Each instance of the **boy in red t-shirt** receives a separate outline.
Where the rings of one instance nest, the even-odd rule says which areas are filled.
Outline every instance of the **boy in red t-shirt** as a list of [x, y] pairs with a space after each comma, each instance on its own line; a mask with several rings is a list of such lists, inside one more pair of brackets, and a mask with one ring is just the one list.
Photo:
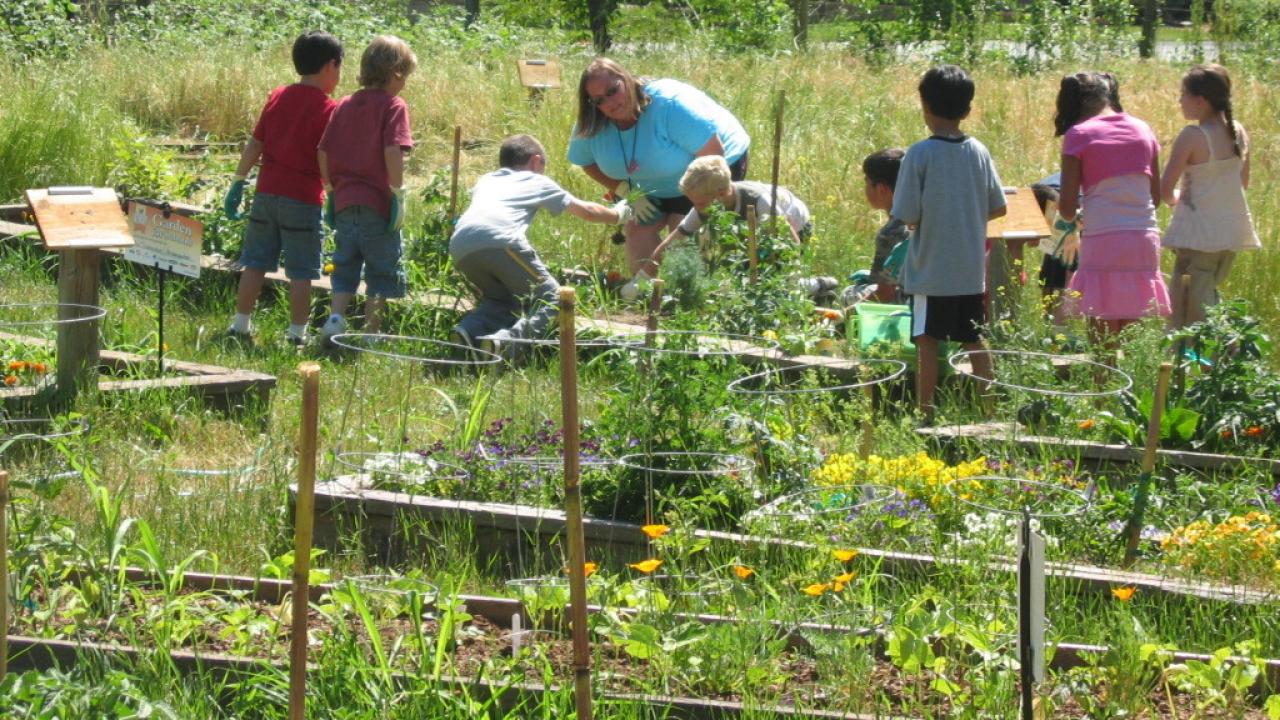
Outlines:
[[330, 193], [325, 219], [336, 229], [336, 246], [332, 278], [333, 302], [331, 313], [320, 332], [322, 342], [346, 330], [345, 312], [364, 274], [367, 298], [364, 330], [375, 333], [380, 330], [382, 308], [387, 298], [403, 298], [407, 288], [401, 260], [401, 236], [405, 199], [403, 189], [404, 155], [412, 148], [407, 103], [398, 96], [416, 65], [416, 57], [404, 40], [391, 36], [376, 37], [362, 54], [359, 81], [362, 89], [340, 100], [319, 145], [318, 157], [321, 174]]
[[316, 149], [336, 104], [330, 96], [339, 82], [343, 52], [340, 42], [327, 32], [313, 30], [298, 37], [292, 48], [293, 65], [301, 77], [298, 83], [273, 89], [241, 156], [232, 185], [224, 198], [224, 211], [229, 218], [238, 220], [247, 175], [261, 156], [262, 164], [244, 238], [240, 263], [243, 267], [237, 295], [236, 312], [227, 336], [245, 340], [251, 336], [250, 318], [267, 272], [276, 271], [283, 253], [286, 276], [289, 280], [290, 325], [285, 339], [297, 346], [305, 344], [312, 281], [320, 277], [323, 236], [321, 221], [324, 189], [316, 157]]

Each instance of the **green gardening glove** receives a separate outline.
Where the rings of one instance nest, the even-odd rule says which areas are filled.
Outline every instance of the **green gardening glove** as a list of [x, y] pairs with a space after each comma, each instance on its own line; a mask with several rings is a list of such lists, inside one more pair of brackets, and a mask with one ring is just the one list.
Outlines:
[[322, 212], [322, 219], [325, 225], [331, 230], [335, 230], [335, 196], [332, 188], [326, 188], [325, 194], [326, 196]]
[[901, 241], [892, 248], [889, 254], [886, 258], [882, 269], [885, 274], [892, 278], [899, 279], [901, 275], [901, 269], [905, 262], [909, 248], [909, 239]]
[[403, 187], [391, 187], [391, 202], [387, 230], [389, 232], [397, 232], [402, 229], [404, 220], [405, 204], [406, 197]]
[[246, 176], [241, 175], [236, 175], [224, 198], [223, 207], [224, 213], [230, 220], [239, 220], [242, 216], [240, 209], [243, 199], [243, 192], [247, 182]]

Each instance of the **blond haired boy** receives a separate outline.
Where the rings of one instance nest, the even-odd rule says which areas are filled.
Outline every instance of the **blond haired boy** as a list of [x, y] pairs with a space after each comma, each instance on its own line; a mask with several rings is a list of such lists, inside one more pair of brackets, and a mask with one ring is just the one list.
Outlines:
[[399, 95], [417, 64], [415, 54], [403, 40], [393, 36], [378, 36], [366, 48], [361, 59], [359, 81], [362, 89], [339, 101], [318, 148], [320, 172], [330, 193], [324, 216], [336, 233], [332, 311], [320, 332], [323, 342], [346, 330], [345, 313], [363, 275], [367, 293], [365, 331], [379, 332], [381, 324], [381, 312], [386, 299], [404, 297], [407, 285], [401, 260], [402, 250], [401, 235], [405, 206], [403, 185], [404, 155], [413, 148], [407, 106]]
[[[772, 217], [773, 185], [754, 181], [732, 181], [730, 168], [724, 157], [716, 155], [698, 157], [690, 163], [680, 181], [680, 189], [693, 204], [693, 208], [680, 223], [659, 245], [648, 260], [650, 267], [656, 269], [666, 248], [679, 237], [696, 237], [712, 204], [718, 202], [725, 208], [734, 212], [745, 222], [748, 217], [748, 208], [755, 206], [758, 222], [764, 224]], [[808, 238], [812, 231], [811, 215], [806, 205], [786, 188], [779, 186], [777, 190], [777, 211], [779, 216], [785, 219], [793, 240], [798, 243]], [[642, 267], [633, 280], [621, 289], [624, 298], [631, 294], [628, 289], [649, 276]]]

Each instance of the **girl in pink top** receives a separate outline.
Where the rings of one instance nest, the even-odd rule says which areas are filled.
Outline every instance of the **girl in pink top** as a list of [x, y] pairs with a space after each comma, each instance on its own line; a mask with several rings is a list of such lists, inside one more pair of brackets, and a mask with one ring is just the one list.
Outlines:
[[[1249, 177], [1249, 145], [1247, 132], [1232, 117], [1230, 77], [1221, 65], [1210, 64], [1194, 66], [1183, 78], [1179, 102], [1184, 118], [1198, 122], [1183, 129], [1174, 143], [1161, 183], [1164, 201], [1174, 208], [1163, 245], [1174, 250], [1176, 257], [1173, 275], [1173, 324], [1177, 326], [1201, 320], [1206, 306], [1218, 303], [1218, 286], [1225, 278], [1238, 251], [1260, 248], [1245, 195]], [[1189, 277], [1188, 287], [1183, 288], [1183, 276]]]
[[1170, 298], [1159, 268], [1160, 239], [1155, 214], [1160, 195], [1159, 176], [1159, 144], [1147, 124], [1121, 111], [1115, 79], [1107, 73], [1085, 72], [1063, 77], [1057, 99], [1056, 135], [1063, 136], [1060, 214], [1066, 226], [1075, 226], [1079, 191], [1083, 187], [1084, 196], [1078, 269], [1068, 287], [1079, 297], [1078, 310], [1089, 319], [1096, 340], [1119, 331], [1123, 326], [1151, 314], [1168, 315]]

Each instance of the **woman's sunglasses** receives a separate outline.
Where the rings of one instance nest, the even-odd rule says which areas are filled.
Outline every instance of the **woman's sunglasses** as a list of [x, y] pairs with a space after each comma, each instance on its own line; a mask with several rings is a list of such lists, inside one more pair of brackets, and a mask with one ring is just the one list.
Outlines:
[[602, 96], [591, 97], [587, 100], [593, 107], [597, 108], [607, 100], [617, 94], [623, 88], [623, 83], [621, 79], [616, 79], [612, 85], [606, 90]]

